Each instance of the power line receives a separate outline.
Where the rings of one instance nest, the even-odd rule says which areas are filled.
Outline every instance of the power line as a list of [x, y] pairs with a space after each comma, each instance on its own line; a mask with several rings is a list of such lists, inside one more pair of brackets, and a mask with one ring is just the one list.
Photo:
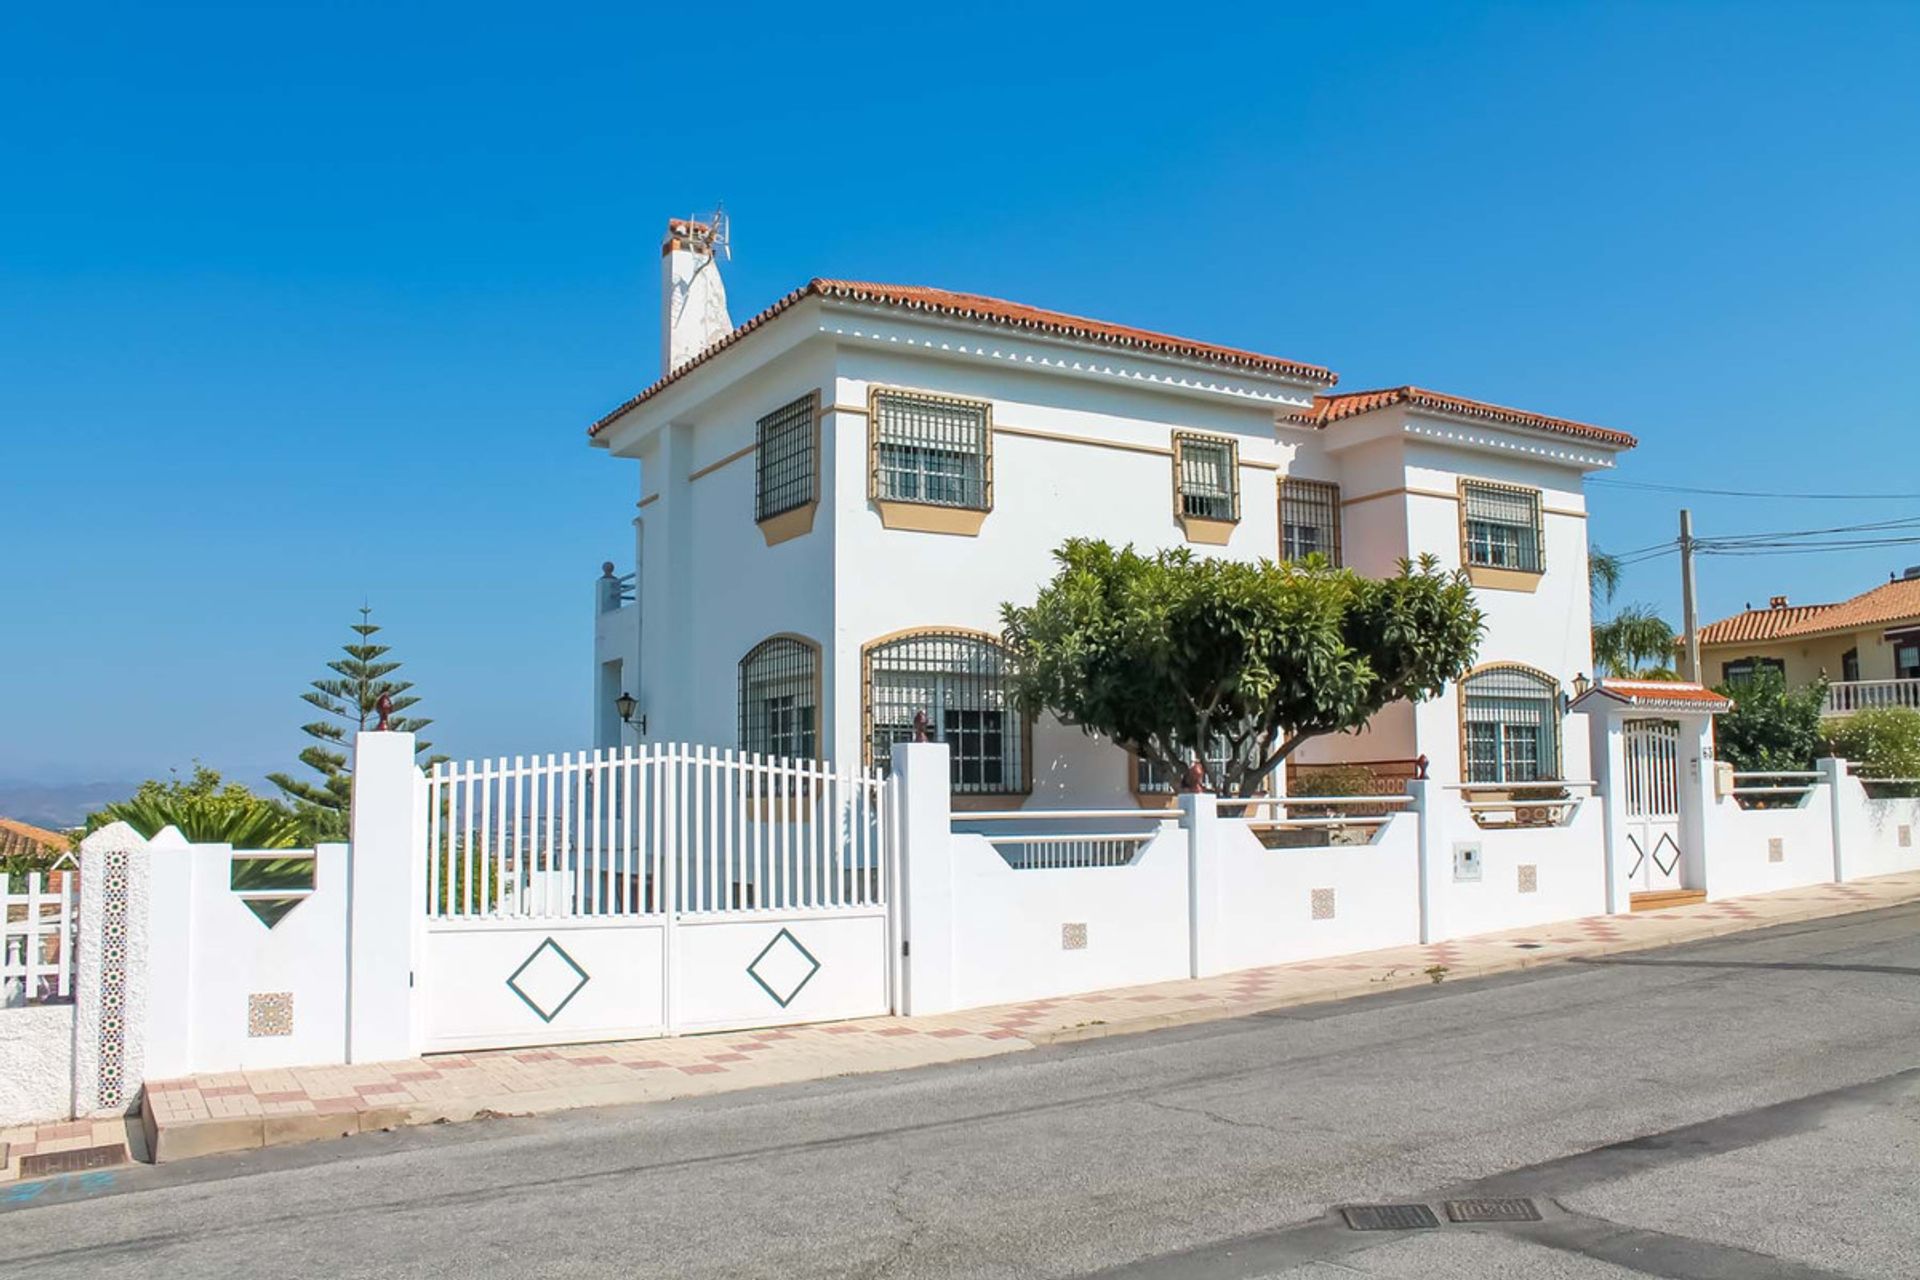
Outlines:
[[1920, 500], [1920, 493], [1819, 493], [1780, 491], [1756, 491], [1694, 487], [1593, 477], [1587, 483], [1595, 486], [1690, 495], [1771, 499], [1796, 499], [1842, 501]]

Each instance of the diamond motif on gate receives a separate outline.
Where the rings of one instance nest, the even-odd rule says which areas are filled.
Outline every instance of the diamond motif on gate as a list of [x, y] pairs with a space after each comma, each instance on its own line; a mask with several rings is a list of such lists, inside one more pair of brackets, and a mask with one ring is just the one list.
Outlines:
[[[1654, 863], [1664, 875], [1671, 875], [1680, 860], [1681, 850], [1669, 835], [1662, 833], [1653, 854]], [[1668, 860], [1662, 861], [1661, 854], [1670, 850], [1672, 854]]]
[[551, 1023], [589, 981], [589, 975], [549, 936], [529, 956], [507, 980], [507, 986], [545, 1022]]
[[820, 962], [783, 927], [747, 967], [746, 973], [783, 1008], [787, 1008], [821, 968]]

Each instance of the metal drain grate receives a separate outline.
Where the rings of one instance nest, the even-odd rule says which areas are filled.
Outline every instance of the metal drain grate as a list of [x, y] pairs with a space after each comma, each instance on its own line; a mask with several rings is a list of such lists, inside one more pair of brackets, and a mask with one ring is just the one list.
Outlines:
[[79, 1172], [121, 1165], [129, 1162], [124, 1144], [112, 1144], [81, 1149], [23, 1156], [20, 1162], [20, 1176], [22, 1180], [61, 1174]]
[[1451, 1200], [1444, 1203], [1449, 1221], [1460, 1223], [1530, 1222], [1541, 1220], [1541, 1214], [1529, 1198], [1481, 1198], [1477, 1199]]
[[1440, 1227], [1439, 1219], [1427, 1205], [1423, 1204], [1344, 1205], [1339, 1211], [1350, 1229], [1362, 1231], [1423, 1229]]

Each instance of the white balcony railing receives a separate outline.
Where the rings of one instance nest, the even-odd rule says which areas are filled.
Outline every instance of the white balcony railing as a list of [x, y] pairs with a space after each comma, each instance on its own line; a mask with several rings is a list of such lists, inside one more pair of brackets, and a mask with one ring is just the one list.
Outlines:
[[1920, 709], [1920, 678], [1833, 682], [1827, 688], [1823, 712], [1828, 715], [1845, 715], [1859, 711], [1897, 707]]

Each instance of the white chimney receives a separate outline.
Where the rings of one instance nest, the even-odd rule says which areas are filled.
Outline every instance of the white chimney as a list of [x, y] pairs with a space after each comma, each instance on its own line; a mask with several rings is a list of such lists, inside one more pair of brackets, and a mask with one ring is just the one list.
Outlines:
[[715, 250], [720, 241], [713, 224], [681, 219], [670, 219], [662, 249], [662, 375], [668, 374], [701, 354], [733, 329]]

